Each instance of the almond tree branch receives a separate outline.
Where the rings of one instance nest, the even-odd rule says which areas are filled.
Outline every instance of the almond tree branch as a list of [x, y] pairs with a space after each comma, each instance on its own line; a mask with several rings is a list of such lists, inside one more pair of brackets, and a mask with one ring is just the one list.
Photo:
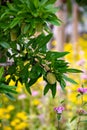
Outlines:
[[8, 62], [4, 63], [0, 63], [0, 67], [12, 66], [14, 63], [15, 62]]

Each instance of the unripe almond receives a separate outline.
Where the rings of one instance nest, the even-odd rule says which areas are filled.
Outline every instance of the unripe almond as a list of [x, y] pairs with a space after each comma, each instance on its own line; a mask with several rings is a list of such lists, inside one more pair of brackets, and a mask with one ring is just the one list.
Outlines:
[[26, 23], [22, 23], [21, 30], [21, 31], [24, 35], [24, 29], [26, 25]]
[[17, 33], [16, 32], [12, 30], [10, 33], [11, 39], [11, 41], [15, 41], [17, 38]]
[[55, 84], [56, 82], [56, 78], [54, 74], [50, 72], [48, 72], [47, 76], [47, 80], [49, 83], [50, 84]]

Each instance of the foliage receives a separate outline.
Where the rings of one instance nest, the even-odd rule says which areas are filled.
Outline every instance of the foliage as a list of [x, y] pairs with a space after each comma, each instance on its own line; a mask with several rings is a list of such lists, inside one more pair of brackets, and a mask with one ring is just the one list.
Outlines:
[[[76, 84], [76, 82], [70, 78], [67, 77], [66, 73], [77, 73], [82, 72], [82, 71], [75, 69], [73, 69], [69, 67], [69, 63], [64, 60], [63, 57], [69, 52], [53, 52], [48, 50], [46, 46], [46, 45], [52, 37], [52, 35], [50, 32], [49, 24], [60, 25], [61, 20], [56, 17], [55, 12], [59, 9], [56, 7], [54, 7], [54, 4], [55, 0], [49, 0], [51, 1], [45, 0], [32, 0], [25, 0], [27, 1], [21, 0], [16, 0], [12, 3], [7, 2], [7, 7], [1, 6], [0, 13], [1, 11], [0, 18], [0, 33], [1, 31], [0, 40], [0, 49], [1, 57], [0, 62], [2, 63], [6, 63], [9, 59], [11, 63], [12, 61], [12, 65], [5, 68], [5, 76], [10, 74], [10, 76], [7, 81], [7, 83], [9, 83], [11, 79], [16, 82], [16, 86], [19, 80], [22, 84], [25, 83], [26, 88], [31, 95], [30, 87], [37, 81], [39, 77], [43, 77], [46, 83], [45, 89], [44, 90], [44, 94], [46, 94], [50, 88], [51, 92], [52, 90], [52, 96], [54, 97], [56, 93], [56, 90], [57, 80], [60, 84], [62, 89], [64, 90], [66, 83], [65, 81], [69, 80], [68, 81]], [[50, 78], [50, 81], [54, 78], [52, 76], [48, 77], [49, 72], [53, 75], [55, 76], [55, 82], [51, 83], [48, 78], [46, 77]], [[8, 92], [13, 92], [13, 89]]]
[[[50, 130], [57, 130], [57, 119], [56, 114], [53, 109], [56, 106], [60, 106], [60, 104], [64, 106], [65, 108], [60, 123], [60, 130], [72, 130], [76, 129], [78, 119], [77, 110], [81, 109], [80, 108], [81, 102], [81, 96], [77, 91], [78, 88], [81, 87], [81, 84], [84, 84], [84, 88], [86, 88], [87, 86], [87, 59], [87, 48], [85, 47], [87, 42], [86, 39], [80, 38], [79, 40], [77, 53], [74, 58], [74, 53], [72, 45], [72, 43], [69, 43], [65, 44], [65, 52], [66, 50], [72, 52], [68, 55], [66, 55], [65, 60], [71, 62], [72, 67], [75, 66], [77, 66], [75, 67], [84, 71], [84, 73], [76, 74], [69, 73], [69, 78], [75, 79], [78, 83], [79, 84], [71, 84], [67, 82], [65, 90], [66, 90], [66, 94], [61, 91], [59, 84], [57, 87], [57, 93], [55, 97], [56, 98], [52, 98], [50, 93], [52, 92], [50, 91], [48, 92], [46, 96], [42, 96], [42, 93], [44, 89], [44, 82], [42, 77], [38, 79], [36, 83], [31, 87], [32, 93], [32, 95], [29, 95], [26, 90], [24, 86], [22, 86], [22, 84], [18, 82], [17, 87], [17, 89], [16, 89], [19, 94], [16, 95], [16, 101], [12, 102], [5, 96], [4, 95], [0, 95], [0, 102], [2, 102], [3, 103], [1, 108], [0, 109], [0, 115], [1, 121], [0, 126], [0, 130], [18, 130], [16, 129], [23, 130], [25, 127], [25, 129], [36, 130], [45, 130], [43, 129]], [[87, 116], [85, 115], [86, 116], [81, 116], [81, 123], [79, 129], [86, 130], [87, 130], [86, 119], [87, 121]], [[83, 100], [84, 100], [83, 108], [86, 112], [87, 108], [87, 94], [84, 94]], [[10, 81], [10, 85], [12, 85], [13, 86], [15, 82], [14, 81]], [[87, 37], [87, 35], [84, 35], [84, 38]], [[8, 79], [8, 76], [5, 78]], [[86, 72], [86, 77], [85, 75]], [[49, 128], [48, 126], [49, 124]]]

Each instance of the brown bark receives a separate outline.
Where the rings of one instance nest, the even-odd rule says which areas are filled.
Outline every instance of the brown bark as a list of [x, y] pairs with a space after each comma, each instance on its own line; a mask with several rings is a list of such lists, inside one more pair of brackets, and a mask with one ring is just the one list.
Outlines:
[[59, 17], [62, 21], [62, 22], [60, 26], [54, 26], [54, 36], [57, 43], [57, 46], [56, 44], [55, 49], [59, 51], [63, 51], [64, 50], [65, 36], [65, 25], [66, 21], [67, 13], [66, 5], [63, 4], [61, 0], [58, 0], [56, 4], [56, 5], [61, 7], [60, 11], [57, 12], [58, 19]]
[[73, 9], [72, 18], [73, 19], [72, 24], [73, 29], [72, 30], [72, 41], [74, 44], [77, 43], [78, 39], [78, 6], [75, 2], [73, 5]]
[[73, 5], [72, 19], [72, 36], [71, 34], [72, 38], [73, 48], [74, 54], [74, 56], [75, 58], [78, 52], [78, 48], [79, 50], [78, 45], [78, 33], [79, 35], [78, 28], [78, 6], [75, 2]]

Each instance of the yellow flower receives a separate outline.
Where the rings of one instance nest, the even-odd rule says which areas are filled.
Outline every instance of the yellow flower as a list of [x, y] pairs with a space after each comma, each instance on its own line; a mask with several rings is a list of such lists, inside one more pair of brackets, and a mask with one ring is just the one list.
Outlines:
[[8, 113], [9, 112], [15, 109], [16, 108], [12, 105], [9, 105], [7, 108]]
[[23, 129], [28, 127], [30, 125], [26, 122], [23, 122], [19, 123], [19, 124], [15, 126], [15, 130], [23, 130]]
[[12, 130], [12, 128], [8, 126], [4, 126], [3, 130]]
[[10, 114], [5, 114], [4, 117], [5, 119], [9, 119], [10, 118]]
[[25, 112], [20, 112], [16, 114], [16, 117], [23, 120], [27, 120], [27, 116]]
[[13, 127], [20, 123], [21, 121], [21, 120], [16, 118], [16, 120], [15, 118], [12, 122], [11, 120], [11, 126], [13, 126]]
[[0, 119], [4, 119], [4, 117], [6, 113], [6, 112], [5, 108], [0, 108]]
[[75, 93], [71, 92], [73, 93], [68, 93], [68, 100], [74, 103], [77, 103], [76, 97], [77, 93]]
[[9, 86], [14, 86], [15, 84], [15, 82], [11, 79], [9, 83]]
[[10, 77], [10, 75], [7, 75], [6, 78], [7, 81]]
[[32, 102], [33, 105], [37, 106], [42, 103], [37, 99], [34, 99]]
[[23, 86], [19, 80], [17, 86], [16, 90], [17, 92], [21, 92], [23, 87]]

